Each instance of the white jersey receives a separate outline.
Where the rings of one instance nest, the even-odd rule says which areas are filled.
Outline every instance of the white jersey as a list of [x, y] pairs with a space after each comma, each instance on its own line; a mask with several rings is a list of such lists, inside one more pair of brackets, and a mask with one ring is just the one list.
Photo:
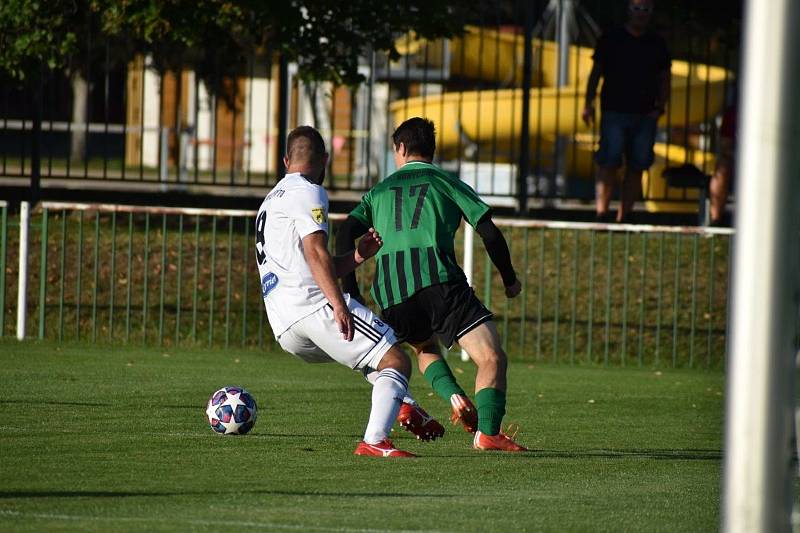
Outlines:
[[324, 188], [311, 182], [299, 173], [291, 173], [281, 179], [263, 201], [256, 218], [256, 256], [261, 282], [261, 290], [270, 324], [276, 338], [296, 322], [313, 313], [326, 304], [327, 300], [312, 275], [304, 255], [302, 243], [302, 238], [316, 231], [328, 232], [328, 197]]

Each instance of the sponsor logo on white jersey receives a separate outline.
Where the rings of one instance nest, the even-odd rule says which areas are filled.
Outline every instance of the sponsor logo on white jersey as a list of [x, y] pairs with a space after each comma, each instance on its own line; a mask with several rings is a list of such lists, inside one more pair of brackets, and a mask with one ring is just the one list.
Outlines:
[[271, 291], [278, 285], [279, 279], [277, 275], [271, 272], [269, 272], [263, 276], [261, 280], [262, 293], [262, 297], [266, 298], [270, 291]]

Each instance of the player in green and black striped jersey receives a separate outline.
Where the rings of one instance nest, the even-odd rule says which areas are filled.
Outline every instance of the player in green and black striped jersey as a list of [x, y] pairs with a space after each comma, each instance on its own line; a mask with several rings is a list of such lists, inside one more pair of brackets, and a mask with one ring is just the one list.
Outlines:
[[463, 216], [473, 227], [491, 210], [468, 185], [431, 164], [423, 161], [412, 161], [370, 190], [349, 215], [368, 227], [375, 226], [380, 233], [388, 236], [376, 257], [376, 272], [372, 289], [373, 297], [383, 310], [405, 301], [419, 290], [435, 284], [466, 280], [465, 275], [455, 260], [454, 237]]
[[[506, 374], [506, 355], [501, 347], [491, 314], [476, 297], [455, 257], [454, 246], [455, 234], [463, 218], [474, 227], [483, 240], [490, 257], [502, 276], [508, 298], [520, 293], [520, 283], [514, 271], [506, 241], [491, 219], [491, 209], [471, 187], [432, 164], [435, 147], [434, 123], [422, 118], [413, 118], [403, 123], [393, 134], [395, 160], [398, 170], [367, 192], [343, 225], [337, 239], [337, 248], [351, 250], [357, 238], [373, 226], [382, 235], [384, 244], [376, 256], [376, 271], [371, 290], [373, 298], [382, 308], [384, 319], [394, 328], [399, 340], [408, 342], [416, 351], [420, 369], [438, 394], [453, 406], [453, 420], [460, 420], [468, 431], [475, 432], [474, 447], [481, 449], [525, 450], [500, 431], [505, 409]], [[469, 354], [478, 366], [476, 381], [477, 420], [471, 403], [439, 352], [437, 338], [449, 346], [457, 341]], [[356, 298], [360, 297], [354, 276], [344, 279], [344, 289]]]

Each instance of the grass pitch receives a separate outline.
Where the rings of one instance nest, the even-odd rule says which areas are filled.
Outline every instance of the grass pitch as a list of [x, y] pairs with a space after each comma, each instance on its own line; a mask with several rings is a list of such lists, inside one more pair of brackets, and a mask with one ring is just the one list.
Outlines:
[[[307, 365], [283, 353], [263, 353], [253, 350], [196, 350], [42, 344], [5, 341], [0, 343], [3, 418], [0, 427], [0, 522], [4, 531], [79, 530], [83, 531], [252, 529], [322, 531], [432, 530], [441, 531], [709, 531], [718, 529], [724, 376], [718, 372], [617, 368], [613, 369], [511, 363], [507, 421], [520, 425], [519, 441], [533, 450], [523, 454], [481, 453], [470, 449], [470, 436], [449, 424], [443, 440], [422, 444], [403, 431], [393, 433], [396, 445], [422, 456], [411, 460], [366, 458], [351, 455], [366, 424], [370, 398], [368, 385], [358, 374], [336, 365]], [[240, 437], [217, 436], [207, 427], [202, 413], [209, 394], [228, 383], [249, 388], [259, 404], [259, 419], [251, 434]], [[421, 375], [413, 375], [412, 390], [430, 413], [446, 421], [448, 406], [433, 395]], [[449, 359], [461, 383], [470, 390], [475, 367], [454, 357]]]

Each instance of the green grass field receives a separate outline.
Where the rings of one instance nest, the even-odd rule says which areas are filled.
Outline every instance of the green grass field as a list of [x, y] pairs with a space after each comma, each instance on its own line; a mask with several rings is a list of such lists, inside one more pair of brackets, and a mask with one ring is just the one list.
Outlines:
[[[533, 451], [511, 455], [473, 451], [468, 434], [450, 425], [443, 440], [421, 444], [403, 432], [395, 433], [395, 444], [421, 455], [413, 460], [354, 457], [352, 453], [366, 424], [370, 389], [360, 375], [336, 365], [308, 365], [282, 353], [264, 353], [253, 350], [195, 350], [4, 342], [0, 342], [2, 397], [0, 519], [4, 531], [79, 530], [84, 531], [249, 529], [323, 531], [433, 530], [438, 531], [709, 531], [718, 529], [724, 375], [715, 371], [582, 367], [512, 362], [506, 422], [520, 424], [517, 440]], [[217, 436], [205, 424], [203, 411], [208, 395], [228, 383], [247, 387], [260, 403], [259, 419], [251, 434], [240, 437]], [[448, 409], [417, 373], [411, 388], [431, 414], [446, 420]], [[470, 389], [475, 367], [451, 357], [457, 377]]]

